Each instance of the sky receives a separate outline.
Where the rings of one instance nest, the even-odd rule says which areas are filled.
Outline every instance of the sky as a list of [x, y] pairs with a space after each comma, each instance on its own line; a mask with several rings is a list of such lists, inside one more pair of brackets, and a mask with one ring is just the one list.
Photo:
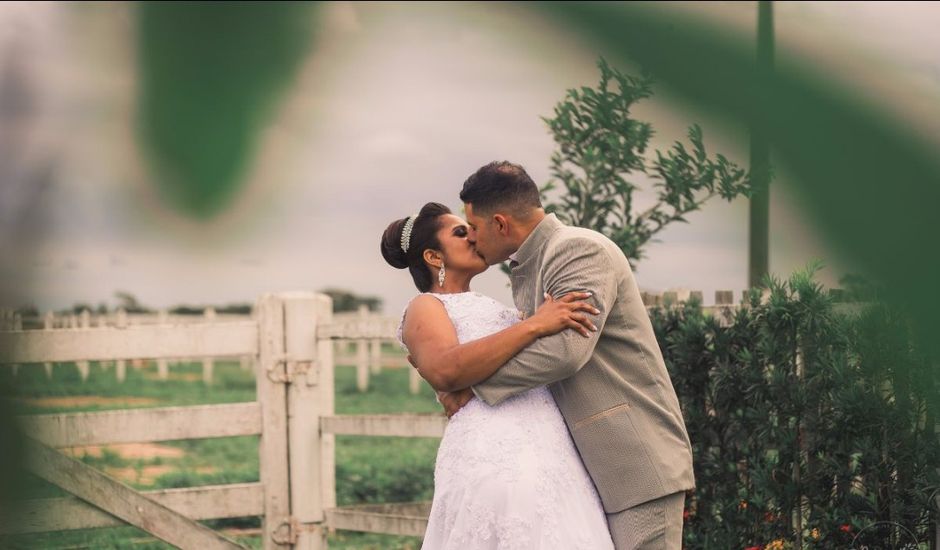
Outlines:
[[[265, 292], [338, 288], [383, 299], [385, 313], [398, 314], [416, 291], [407, 274], [387, 266], [379, 253], [379, 239], [389, 222], [417, 211], [424, 202], [437, 201], [459, 210], [458, 190], [468, 175], [490, 160], [505, 159], [522, 164], [539, 184], [547, 181], [553, 142], [543, 120], [570, 87], [597, 84], [596, 54], [585, 41], [545, 21], [524, 7], [499, 4], [327, 3], [317, 23], [314, 48], [260, 139], [256, 157], [239, 195], [224, 213], [208, 222], [185, 219], [158, 199], [132, 134], [136, 87], [131, 6], [118, 3], [65, 4], [15, 2], [0, 4], [0, 88], [17, 81], [30, 101], [29, 116], [0, 126], [0, 251], [3, 255], [0, 295], [6, 307], [31, 303], [43, 310], [65, 308], [77, 302], [115, 304], [114, 292], [127, 290], [148, 306], [251, 302]], [[935, 110], [940, 91], [940, 2], [775, 2], [778, 51], [791, 51], [859, 86], [861, 91], [928, 135], [940, 135], [940, 116]], [[747, 200], [716, 201], [688, 217], [689, 223], [669, 226], [648, 249], [635, 274], [642, 289], [653, 291], [681, 288], [703, 290], [710, 304], [715, 290], [741, 290], [747, 286]], [[827, 248], [787, 191], [784, 168], [771, 192], [771, 271], [781, 277], [817, 258], [827, 262], [819, 280], [832, 287], [850, 266]], [[720, 125], [657, 88], [654, 97], [639, 105], [635, 115], [657, 129], [652, 148], [666, 149], [696, 121], [704, 126], [706, 147], [746, 165], [748, 137], [745, 131], [719, 133]], [[753, 35], [757, 11], [753, 3], [678, 3], [669, 8], [690, 10]], [[473, 281], [472, 288], [511, 304], [507, 277], [494, 267]], [[641, 207], [653, 199], [647, 191], [638, 198]]]

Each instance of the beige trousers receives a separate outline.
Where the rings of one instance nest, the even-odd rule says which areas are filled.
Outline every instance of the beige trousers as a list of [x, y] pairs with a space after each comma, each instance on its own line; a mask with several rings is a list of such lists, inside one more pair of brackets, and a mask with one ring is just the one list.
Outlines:
[[616, 550], [681, 550], [682, 544], [683, 512], [686, 492], [682, 491], [653, 500], [613, 514], [607, 514], [607, 521]]

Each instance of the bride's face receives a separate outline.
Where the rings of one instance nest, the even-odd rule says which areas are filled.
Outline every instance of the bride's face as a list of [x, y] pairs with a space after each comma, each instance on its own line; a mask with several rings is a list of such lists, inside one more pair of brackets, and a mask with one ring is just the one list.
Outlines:
[[444, 264], [447, 271], [458, 270], [474, 275], [485, 271], [488, 266], [481, 256], [477, 252], [475, 246], [468, 240], [469, 228], [467, 222], [458, 216], [451, 214], [445, 214], [440, 221], [440, 228], [437, 234], [444, 257]]

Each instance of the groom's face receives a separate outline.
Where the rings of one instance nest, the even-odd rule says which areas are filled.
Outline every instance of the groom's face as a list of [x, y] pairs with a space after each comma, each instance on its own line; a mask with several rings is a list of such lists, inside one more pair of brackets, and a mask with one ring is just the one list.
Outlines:
[[468, 240], [487, 264], [494, 265], [505, 261], [511, 252], [506, 252], [506, 245], [505, 238], [498, 230], [491, 215], [480, 215], [474, 212], [472, 203], [465, 203], [465, 212], [467, 221], [470, 228]]

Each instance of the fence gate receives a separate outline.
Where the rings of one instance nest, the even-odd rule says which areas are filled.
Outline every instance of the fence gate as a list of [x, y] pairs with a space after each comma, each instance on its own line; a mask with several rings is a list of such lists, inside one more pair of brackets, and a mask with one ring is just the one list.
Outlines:
[[[43, 532], [130, 524], [179, 548], [243, 548], [238, 544], [202, 524], [198, 520], [262, 515], [268, 495], [262, 482], [140, 492], [93, 468], [54, 449], [66, 447], [252, 435], [262, 435], [263, 399], [256, 402], [197, 406], [120, 410], [85, 413], [30, 415], [17, 419], [25, 436], [25, 466], [35, 475], [65, 490], [73, 496], [24, 501], [0, 523], [0, 532], [7, 534]], [[18, 327], [0, 332], [0, 363], [14, 364], [64, 362], [86, 365], [88, 361], [121, 361], [144, 358], [157, 360], [179, 357], [259, 356], [258, 324], [252, 320], [228, 323], [168, 324], [140, 326], [92, 327], [86, 324], [51, 330], [23, 330]]]
[[[0, 332], [0, 364], [108, 361], [152, 359], [158, 362], [183, 357], [253, 357], [258, 400], [244, 403], [20, 416], [18, 420], [26, 438], [28, 470], [72, 494], [68, 497], [36, 499], [20, 503], [14, 517], [0, 518], [0, 534], [18, 534], [114, 526], [129, 524], [183, 549], [238, 548], [242, 546], [198, 522], [209, 519], [262, 516], [263, 549], [325, 549], [327, 530], [337, 529], [420, 536], [425, 531], [429, 502], [336, 507], [334, 434], [370, 436], [441, 437], [446, 420], [442, 414], [335, 416], [334, 411], [334, 339], [350, 339], [373, 342], [394, 337], [397, 320], [373, 316], [348, 318], [333, 324], [330, 298], [305, 291], [262, 295], [256, 303], [254, 319], [231, 320], [205, 319], [198, 323], [175, 323], [164, 316], [158, 324], [120, 324], [108, 327], [85, 324], [28, 331], [14, 326]], [[260, 482], [148, 491], [139, 491], [55, 449], [66, 447], [259, 435]]]

